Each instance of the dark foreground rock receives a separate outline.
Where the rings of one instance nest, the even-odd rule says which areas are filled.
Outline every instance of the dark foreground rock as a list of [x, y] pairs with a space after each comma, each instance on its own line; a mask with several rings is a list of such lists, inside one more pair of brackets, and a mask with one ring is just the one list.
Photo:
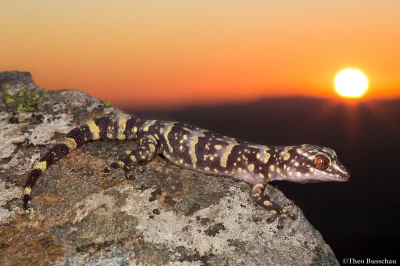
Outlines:
[[[47, 148], [64, 134], [87, 119], [121, 111], [78, 90], [66, 90], [54, 92], [44, 91], [35, 85], [29, 73], [13, 72], [2, 72], [0, 79], [0, 265], [221, 265], [338, 265], [336, 258], [319, 233], [309, 223], [297, 207], [292, 207], [299, 217], [296, 221], [286, 221], [284, 230], [277, 230], [276, 223], [266, 224], [269, 214], [252, 203], [249, 194], [250, 188], [248, 184], [223, 177], [208, 175], [180, 168], [159, 157], [148, 164], [143, 172], [136, 174], [134, 181], [126, 180], [122, 171], [116, 170], [111, 174], [105, 174], [101, 171], [113, 161], [120, 151], [136, 147], [132, 141], [112, 142], [102, 141], [89, 143], [57, 162], [44, 173], [33, 191], [32, 212], [26, 213], [22, 207], [22, 189], [31, 166]], [[290, 203], [278, 189], [270, 187], [268, 191], [279, 202], [286, 204]]]

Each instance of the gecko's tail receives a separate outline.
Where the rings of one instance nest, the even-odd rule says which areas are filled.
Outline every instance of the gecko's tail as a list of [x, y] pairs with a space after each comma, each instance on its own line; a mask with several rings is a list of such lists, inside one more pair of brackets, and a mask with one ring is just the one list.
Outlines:
[[137, 139], [137, 133], [142, 123], [138, 117], [124, 114], [119, 114], [109, 117], [106, 116], [90, 120], [86, 123], [70, 131], [62, 141], [56, 144], [41, 157], [29, 174], [24, 190], [24, 207], [25, 209], [29, 208], [32, 190], [41, 174], [51, 165], [55, 162], [86, 143], [91, 141], [108, 139], [113, 140]]

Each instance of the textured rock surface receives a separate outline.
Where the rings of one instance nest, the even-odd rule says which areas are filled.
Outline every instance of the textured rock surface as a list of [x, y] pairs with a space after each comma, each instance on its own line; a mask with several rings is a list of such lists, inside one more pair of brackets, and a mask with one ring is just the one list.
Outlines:
[[[144, 172], [136, 174], [134, 181], [126, 180], [122, 171], [116, 170], [110, 175], [103, 174], [102, 169], [112, 162], [120, 151], [135, 146], [134, 142], [92, 142], [75, 151], [53, 165], [42, 176], [33, 192], [32, 211], [28, 215], [22, 208], [22, 189], [30, 167], [46, 149], [46, 145], [53, 143], [72, 128], [89, 118], [114, 113], [118, 110], [77, 90], [68, 90], [53, 92], [44, 91], [34, 84], [29, 73], [2, 72], [0, 79], [0, 265], [30, 265], [34, 264], [73, 265], [240, 265], [338, 265], [336, 258], [319, 233], [309, 223], [297, 207], [293, 207], [299, 218], [295, 221], [287, 221], [283, 230], [276, 229], [276, 223], [266, 224], [269, 214], [252, 203], [249, 194], [250, 186], [243, 182], [238, 182], [229, 178], [207, 175], [179, 168], [159, 156], [147, 165]], [[280, 202], [285, 204], [289, 202], [279, 190], [271, 187], [267, 190]]]

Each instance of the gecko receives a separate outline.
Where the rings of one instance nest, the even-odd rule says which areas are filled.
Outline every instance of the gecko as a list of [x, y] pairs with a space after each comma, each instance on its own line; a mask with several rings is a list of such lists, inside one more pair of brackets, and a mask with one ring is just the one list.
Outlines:
[[121, 113], [92, 119], [73, 129], [60, 141], [43, 154], [33, 166], [29, 174], [23, 193], [24, 207], [29, 210], [32, 190], [41, 174], [58, 160], [88, 142], [100, 140], [132, 140], [139, 144], [136, 149], [124, 151], [118, 155], [117, 160], [104, 169], [104, 173], [108, 173], [113, 169], [122, 168], [127, 178], [132, 179], [132, 173], [151, 160], [159, 153], [171, 162], [181, 167], [209, 174], [228, 176], [248, 182], [252, 185], [251, 196], [255, 203], [270, 213], [271, 217], [267, 221], [272, 222], [278, 218], [278, 229], [283, 228], [284, 219], [288, 217], [294, 220], [298, 218], [287, 207], [283, 207], [274, 201], [266, 193], [265, 188], [271, 181], [284, 180], [298, 183], [321, 182], [333, 181], [338, 182], [348, 181], [350, 174], [339, 161], [336, 154], [332, 149], [309, 144], [305, 144], [294, 146], [266, 146], [236, 139], [183, 123], [157, 120], [145, 120], [133, 115]]

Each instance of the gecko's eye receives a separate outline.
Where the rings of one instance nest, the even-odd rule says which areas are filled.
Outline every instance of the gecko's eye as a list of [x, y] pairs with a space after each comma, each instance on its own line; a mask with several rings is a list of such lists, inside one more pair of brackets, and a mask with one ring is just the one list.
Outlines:
[[322, 155], [316, 155], [313, 162], [314, 163], [314, 167], [320, 170], [324, 170], [328, 168], [330, 163], [330, 161], [326, 156]]

